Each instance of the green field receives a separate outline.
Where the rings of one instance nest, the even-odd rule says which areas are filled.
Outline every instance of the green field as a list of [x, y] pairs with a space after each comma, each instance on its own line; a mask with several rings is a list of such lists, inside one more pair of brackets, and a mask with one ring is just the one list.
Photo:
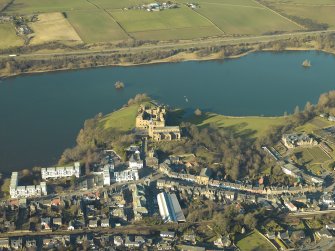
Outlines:
[[261, 137], [267, 134], [268, 130], [273, 126], [282, 125], [286, 122], [286, 117], [255, 117], [251, 116], [245, 117], [232, 117], [216, 114], [207, 114], [198, 118], [194, 116], [190, 121], [200, 126], [205, 126], [210, 124], [214, 124], [220, 127], [233, 130], [234, 131], [241, 136], [247, 135], [253, 137]]
[[199, 37], [198, 31], [201, 32], [201, 36], [210, 36], [223, 34], [223, 33], [205, 18], [197, 14], [197, 13], [186, 7], [158, 12], [149, 12], [141, 10], [117, 11], [110, 11], [113, 16], [127, 32], [140, 39], [153, 39], [153, 37], [158, 39], [162, 36], [167, 39], [192, 38]]
[[0, 0], [0, 11], [8, 4], [10, 0]]
[[109, 129], [114, 129], [122, 131], [128, 131], [134, 128], [135, 126], [135, 121], [139, 105], [135, 104], [128, 107], [126, 107], [114, 112], [107, 115], [101, 120], [101, 125], [104, 129], [108, 130]]
[[186, 3], [190, 3], [190, 2], [194, 3], [198, 3], [200, 6], [200, 8], [202, 4], [210, 3], [214, 3], [224, 5], [228, 5], [243, 6], [247, 7], [249, 6], [253, 7], [254, 6], [259, 7], [259, 5], [257, 2], [250, 0], [196, 0], [192, 1], [184, 0], [180, 0], [177, 2]]
[[70, 22], [84, 42], [89, 43], [107, 42], [114, 41], [124, 40], [129, 38], [127, 35], [120, 27], [111, 16], [102, 10], [91, 10], [89, 11], [73, 11], [67, 12], [67, 17]]
[[251, 7], [229, 6], [218, 4], [213, 4], [205, 3], [196, 11], [208, 18], [220, 28], [220, 29], [229, 34], [261, 34], [269, 32], [282, 31], [288, 31], [301, 30], [301, 28], [292, 22], [274, 13], [267, 9], [260, 7]]
[[13, 4], [5, 11], [8, 12], [24, 14], [29, 14], [43, 12], [59, 12], [72, 10], [95, 9], [96, 7], [87, 1], [83, 0], [41, 0], [15, 0]]
[[319, 117], [316, 117], [314, 118], [303, 125], [295, 129], [300, 132], [312, 133], [317, 130], [331, 126], [335, 123], [332, 122], [327, 120], [327, 119]]
[[266, 0], [266, 2], [271, 2], [287, 4], [296, 4], [313, 5], [335, 5], [335, 0]]
[[237, 242], [237, 247], [241, 249], [241, 251], [275, 251], [276, 249], [260, 234], [256, 232], [251, 232], [251, 233], [247, 235], [243, 238]]
[[132, 7], [141, 6], [139, 5], [155, 2], [151, 0], [121, 0], [123, 1], [117, 0], [91, 0], [89, 1], [103, 8], [108, 9], [119, 9]]
[[[85, 43], [95, 43], [125, 40], [133, 38], [139, 40], [173, 40], [206, 38], [229, 35], [259, 35], [277, 32], [289, 32], [302, 30], [306, 27], [284, 16], [293, 16], [303, 19], [309, 19], [315, 22], [328, 24], [330, 29], [335, 27], [335, 0], [264, 0], [269, 4], [270, 9], [254, 0], [176, 0], [180, 8], [164, 10], [157, 12], [149, 12], [143, 9], [126, 10], [125, 8], [138, 7], [144, 4], [155, 2], [150, 0], [70, 0], [14, 0], [12, 4], [5, 10], [5, 14], [18, 14], [27, 15], [37, 13], [49, 13], [60, 12], [67, 16], [70, 23]], [[193, 10], [185, 5], [189, 2], [198, 3], [199, 7]], [[0, 8], [4, 4], [10, 0], [0, 0]], [[56, 41], [50, 38], [43, 41]]]
[[309, 19], [315, 22], [320, 24], [324, 23], [329, 25], [329, 28], [334, 28], [335, 26], [335, 5], [333, 6], [320, 6], [304, 5], [300, 5], [274, 4], [275, 8], [281, 11], [281, 12], [291, 16], [296, 16], [302, 18]]
[[2, 48], [6, 48], [14, 46], [22, 46], [23, 44], [23, 40], [19, 37], [16, 34], [16, 32], [13, 25], [8, 23], [4, 24], [0, 24], [0, 38], [1, 36], [0, 43], [0, 49]]

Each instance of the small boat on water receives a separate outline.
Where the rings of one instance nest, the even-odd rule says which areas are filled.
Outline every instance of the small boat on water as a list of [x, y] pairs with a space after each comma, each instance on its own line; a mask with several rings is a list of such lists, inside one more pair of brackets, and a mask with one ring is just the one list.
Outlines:
[[302, 66], [305, 67], [311, 67], [311, 62], [310, 61], [306, 59], [306, 60], [303, 61]]

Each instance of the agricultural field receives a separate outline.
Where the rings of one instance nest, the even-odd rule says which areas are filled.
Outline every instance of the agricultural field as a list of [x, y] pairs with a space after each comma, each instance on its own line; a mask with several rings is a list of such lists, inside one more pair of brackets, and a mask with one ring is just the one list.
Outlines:
[[[256, 35], [269, 34], [277, 32], [291, 32], [312, 29], [311, 25], [307, 26], [300, 23], [307, 19], [318, 24], [327, 24], [329, 28], [335, 28], [335, 0], [258, 0], [195, 0], [190, 2], [199, 4], [194, 10], [187, 6], [188, 0], [175, 0], [179, 4], [178, 8], [149, 12], [143, 9], [135, 9], [144, 4], [155, 2], [150, 0], [74, 0], [70, 1], [64, 0], [14, 0], [3, 12], [7, 15], [27, 15], [49, 13], [62, 13], [72, 27], [65, 25], [65, 21], [56, 20], [54, 29], [49, 29], [51, 23], [47, 21], [27, 24], [35, 31], [35, 37], [32, 41], [33, 44], [55, 41], [62, 41], [66, 43], [74, 38], [73, 28], [84, 43], [102, 43], [132, 39], [139, 40], [173, 40], [207, 38], [220, 36], [241, 35]], [[0, 0], [0, 8], [6, 4], [10, 0]], [[165, 2], [159, 0], [156, 2]], [[132, 7], [136, 8], [127, 10]]]
[[[190, 2], [195, 3], [196, 3], [200, 5], [200, 6], [205, 3], [210, 3], [224, 5], [230, 5], [246, 7], [259, 7], [259, 5], [256, 1], [248, 0], [209, 0], [211, 1], [205, 0], [195, 0]], [[191, 1], [185, 0], [180, 0], [177, 2], [184, 3], [188, 3]]]
[[281, 12], [286, 14], [290, 16], [294, 16], [306, 19], [309, 19], [319, 24], [327, 24], [329, 29], [330, 28], [334, 28], [335, 26], [335, 4], [332, 6], [326, 6], [318, 5], [320, 6], [306, 5], [299, 5], [291, 4], [293, 5], [285, 4], [273, 4], [273, 6]]
[[38, 21], [34, 22], [30, 25], [34, 32], [34, 36], [31, 42], [33, 44], [39, 44], [47, 42], [56, 41], [67, 41], [82, 42], [82, 40], [63, 14], [59, 13], [46, 13], [38, 15]]
[[2, 24], [0, 22], [0, 38], [1, 36], [0, 43], [0, 49], [2, 48], [6, 48], [14, 46], [21, 46], [25, 43], [24, 42], [21, 38], [16, 35], [16, 33], [15, 29], [13, 25], [8, 23]]
[[198, 31], [202, 37], [224, 34], [219, 29], [212, 25], [212, 23], [205, 18], [185, 6], [180, 8], [156, 12], [149, 12], [141, 10], [117, 11], [110, 11], [113, 16], [127, 32], [136, 38], [141, 39], [156, 39], [160, 40], [161, 36], [167, 39], [192, 38], [199, 37]]
[[286, 4], [295, 4], [312, 5], [335, 5], [335, 0], [264, 0], [267, 2], [272, 2]]
[[120, 9], [132, 7], [137, 7], [141, 5], [151, 3], [155, 1], [149, 0], [124, 0], [120, 1], [116, 0], [91, 0], [89, 1], [105, 9]]
[[0, 11], [11, 1], [9, 0], [0, 0]]
[[190, 121], [200, 126], [206, 126], [212, 124], [225, 128], [230, 129], [240, 136], [256, 137], [260, 137], [265, 136], [270, 128], [274, 126], [282, 125], [286, 123], [286, 117], [256, 117], [252, 116], [244, 117], [231, 117], [217, 114], [213, 114], [209, 113], [199, 117], [194, 116]]
[[259, 250], [259, 251], [263, 250], [272, 251], [276, 250], [268, 241], [257, 232], [256, 233], [255, 231], [250, 233], [243, 238], [237, 242], [237, 247], [240, 248], [241, 251], [255, 251]]
[[262, 34], [271, 32], [286, 31], [290, 31], [301, 30], [302, 28], [293, 22], [279, 15], [274, 13], [260, 5], [251, 7], [228, 5], [219, 4], [213, 3], [203, 3], [200, 8], [196, 10], [199, 13], [204, 16], [205, 16], [218, 26], [223, 31], [228, 34]]
[[10, 13], [25, 14], [30, 14], [46, 12], [61, 12], [73, 10], [94, 9], [97, 7], [84, 0], [70, 0], [72, 1], [64, 0], [28, 0], [30, 1], [24, 0], [15, 0], [9, 7], [6, 12]]
[[129, 37], [115, 21], [109, 14], [102, 10], [91, 10], [89, 11], [73, 11], [67, 12], [67, 18], [79, 35], [84, 42], [88, 43], [109, 42], [114, 41], [125, 40], [129, 38]]

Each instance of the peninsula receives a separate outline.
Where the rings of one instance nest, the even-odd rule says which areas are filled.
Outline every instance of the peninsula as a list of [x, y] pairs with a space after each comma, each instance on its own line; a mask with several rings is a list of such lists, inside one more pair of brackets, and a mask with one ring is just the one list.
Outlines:
[[[144, 94], [139, 94], [118, 111], [105, 115], [100, 114], [86, 121], [77, 138], [77, 145], [73, 148], [65, 150], [57, 166], [12, 173], [11, 179], [2, 185], [3, 201], [0, 212], [6, 211], [5, 221], [1, 224], [0, 245], [4, 247], [41, 247], [45, 249], [57, 247], [85, 249], [94, 246], [102, 247], [108, 245], [116, 249], [123, 248], [127, 249], [160, 248], [178, 250], [225, 248], [247, 250], [257, 247], [267, 250], [294, 249], [303, 246], [310, 248], [321, 246], [325, 248], [333, 247], [334, 204], [332, 179], [335, 160], [334, 119], [334, 91], [321, 95], [317, 105], [306, 104], [305, 109], [283, 117], [230, 117], [204, 112], [188, 115], [181, 110], [157, 103]], [[5, 225], [6, 221], [21, 223], [14, 225]], [[27, 214], [21, 214], [22, 210], [27, 210]]]

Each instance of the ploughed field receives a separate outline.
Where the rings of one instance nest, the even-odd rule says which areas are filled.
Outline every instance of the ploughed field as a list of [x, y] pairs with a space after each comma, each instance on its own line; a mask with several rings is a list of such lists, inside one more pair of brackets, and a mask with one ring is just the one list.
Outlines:
[[[144, 4], [155, 2], [148, 0], [63, 0], [15, 0], [11, 2], [7, 0], [0, 0], [0, 15], [10, 15], [28, 17], [34, 14], [38, 15], [36, 21], [26, 23], [32, 30], [30, 43], [37, 44], [55, 41], [75, 43], [96, 43], [124, 41], [129, 39], [146, 40], [169, 40], [192, 39], [230, 35], [258, 35], [282, 32], [290, 32], [314, 29], [330, 29], [335, 27], [335, 0], [322, 0], [318, 1], [308, 0], [198, 0], [191, 1], [183, 0], [175, 0], [179, 7], [157, 11], [148, 11], [140, 7]], [[16, 31], [12, 22], [3, 23], [0, 19], [0, 37], [6, 37], [5, 41], [0, 41], [0, 48], [22, 45], [24, 41], [22, 37], [16, 35]], [[194, 3], [196, 7], [187, 6], [188, 1]]]

